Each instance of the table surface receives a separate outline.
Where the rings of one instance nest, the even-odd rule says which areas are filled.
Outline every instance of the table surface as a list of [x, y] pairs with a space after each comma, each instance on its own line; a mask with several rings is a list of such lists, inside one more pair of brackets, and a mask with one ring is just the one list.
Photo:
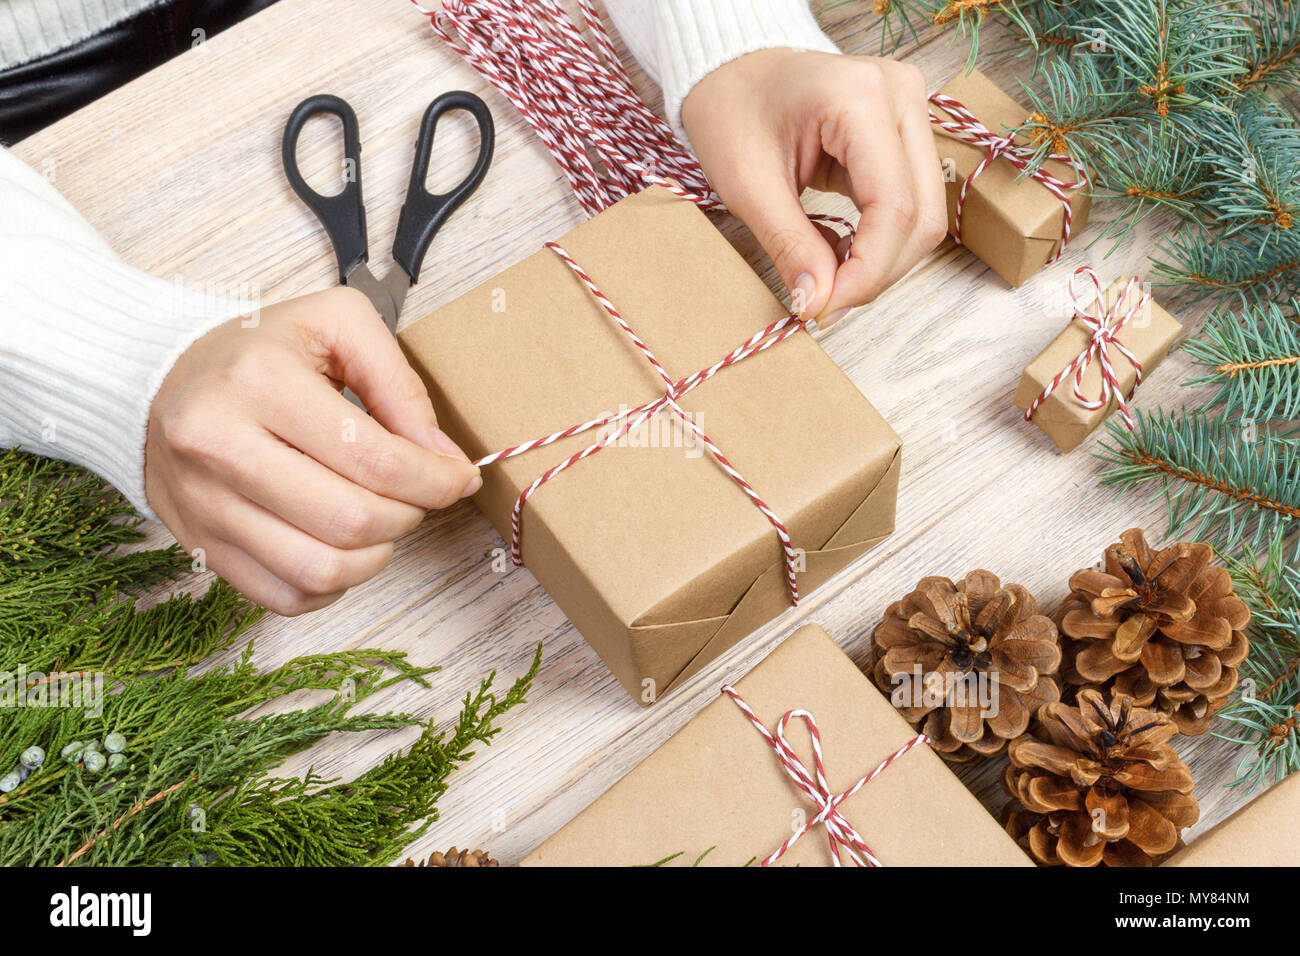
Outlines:
[[[1149, 219], [1110, 257], [1096, 237], [1115, 208], [1098, 202], [1091, 226], [1062, 259], [1014, 290], [950, 239], [880, 299], [818, 336], [821, 344], [903, 437], [904, 449], [896, 534], [829, 583], [648, 710], [633, 702], [525, 568], [494, 573], [491, 554], [502, 542], [469, 502], [434, 515], [399, 542], [394, 561], [378, 576], [324, 611], [291, 620], [269, 615], [253, 628], [257, 660], [268, 667], [297, 655], [363, 646], [401, 649], [421, 665], [442, 665], [429, 690], [396, 686], [369, 703], [451, 722], [463, 694], [494, 668], [505, 680], [525, 670], [539, 640], [546, 648], [531, 700], [506, 716], [499, 740], [454, 775], [434, 827], [408, 851], [412, 856], [453, 845], [487, 847], [506, 864], [515, 862], [597, 797], [798, 626], [816, 621], [860, 664], [866, 660], [871, 629], [887, 605], [927, 574], [959, 575], [982, 566], [1025, 585], [1048, 607], [1065, 597], [1070, 572], [1093, 563], [1125, 527], [1144, 526], [1159, 539], [1165, 530], [1162, 501], [1142, 492], [1117, 495], [1097, 481], [1096, 438], [1065, 457], [1010, 402], [1023, 366], [1061, 329], [1067, 276], [1078, 264], [1093, 264], [1105, 278], [1144, 272], [1155, 235], [1169, 223]], [[280, 133], [291, 107], [308, 94], [332, 91], [355, 106], [361, 129], [369, 227], [376, 250], [393, 234], [422, 108], [440, 91], [465, 87], [486, 98], [498, 126], [496, 159], [484, 185], [432, 244], [421, 281], [408, 297], [403, 324], [430, 312], [564, 233], [584, 218], [557, 166], [508, 101], [443, 46], [407, 0], [285, 0], [16, 146], [17, 155], [45, 172], [130, 263], [164, 277], [256, 291], [268, 302], [328, 287], [336, 278], [324, 233], [289, 189], [280, 166]], [[1253, 796], [1224, 786], [1234, 776], [1237, 748], [1208, 736], [1176, 742], [1197, 775], [1202, 817], [1190, 839]], [[288, 771], [353, 777], [414, 737], [409, 732], [333, 737], [285, 765]], [[879, 29], [867, 3], [852, 2], [818, 12], [825, 29], [850, 53], [879, 53]], [[901, 55], [922, 68], [934, 89], [964, 65], [966, 43], [933, 33]], [[467, 170], [468, 123], [439, 130], [430, 187], [452, 183]], [[1189, 361], [1176, 352], [1140, 391], [1144, 407], [1185, 402]], [[308, 127], [299, 154], [309, 181], [322, 184], [337, 168], [338, 134]], [[723, 218], [718, 226], [781, 296], [785, 293], [766, 256], [739, 222]], [[1009, 91], [1032, 64], [1010, 53], [982, 55], [980, 68]], [[997, 760], [962, 775], [991, 810], [1000, 808]], [[842, 199], [809, 193], [809, 209], [846, 212]], [[633, 70], [646, 101], [659, 105], [656, 87]], [[1185, 309], [1179, 317], [1194, 327], [1203, 313]], [[157, 526], [152, 541], [170, 540]]]

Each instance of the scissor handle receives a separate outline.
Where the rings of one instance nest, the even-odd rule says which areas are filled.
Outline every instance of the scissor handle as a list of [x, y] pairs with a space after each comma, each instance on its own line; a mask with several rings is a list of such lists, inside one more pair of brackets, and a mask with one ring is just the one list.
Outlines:
[[[333, 245], [338, 263], [341, 282], [345, 282], [350, 273], [368, 257], [366, 225], [361, 186], [359, 129], [355, 113], [346, 101], [331, 94], [318, 94], [303, 100], [291, 113], [285, 127], [282, 145], [282, 161], [286, 175], [294, 191], [312, 211], [323, 225]], [[304, 125], [310, 118], [324, 114], [337, 116], [342, 124], [344, 136], [344, 189], [334, 196], [324, 196], [308, 185], [300, 172], [296, 154], [299, 136]]]
[[[417, 281], [424, 256], [431, 241], [446, 220], [481, 183], [491, 162], [494, 149], [494, 125], [490, 111], [481, 98], [467, 91], [451, 91], [438, 96], [427, 108], [422, 119], [410, 181], [404, 204], [400, 212], [393, 249], [393, 257], [413, 281]], [[473, 115], [478, 123], [480, 138], [478, 157], [472, 170], [461, 183], [446, 193], [432, 195], [424, 188], [438, 121], [444, 114], [456, 110], [463, 110]]]

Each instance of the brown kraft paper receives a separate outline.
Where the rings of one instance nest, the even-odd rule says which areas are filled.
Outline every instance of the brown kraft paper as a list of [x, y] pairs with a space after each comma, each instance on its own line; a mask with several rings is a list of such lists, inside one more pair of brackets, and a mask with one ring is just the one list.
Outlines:
[[[522, 512], [522, 555], [526, 565], [633, 696], [647, 705], [790, 605], [783, 552], [772, 525], [702, 447], [684, 448], [691, 437], [664, 415], [654, 429], [642, 429], [560, 474], [529, 499]], [[544, 249], [398, 334], [406, 355], [427, 384], [441, 426], [473, 459], [658, 397], [665, 388], [647, 361], [554, 252]], [[683, 407], [785, 523], [805, 568], [798, 576], [801, 596], [809, 593], [893, 532], [901, 443], [892, 429], [809, 335], [803, 332], [724, 370], [682, 399]], [[696, 206], [655, 187], [615, 205], [570, 232], [560, 243], [591, 276], [676, 380], [711, 365], [787, 312]], [[507, 541], [515, 498], [539, 475], [602, 436], [599, 429], [483, 467], [484, 485], [474, 500]], [[674, 431], [682, 441], [664, 441], [663, 431]]]
[[1225, 866], [1300, 866], [1300, 828], [1296, 825], [1300, 817], [1300, 772], [1286, 778], [1224, 821], [1200, 836], [1187, 847], [1168, 860], [1162, 865], [1176, 867]]
[[[1073, 374], [1064, 379], [1034, 413], [1032, 420], [1065, 454], [1078, 447], [1117, 406], [1114, 397], [1106, 407], [1093, 410], [1085, 409], [1074, 396], [1075, 378]], [[1056, 375], [1068, 366], [1090, 344], [1091, 332], [1084, 323], [1073, 319], [1025, 369], [1013, 400], [1017, 408], [1025, 412]], [[1116, 337], [1141, 363], [1144, 380], [1148, 380], [1165, 358], [1182, 329], [1182, 325], [1153, 300], [1122, 328]], [[1121, 394], [1128, 396], [1137, 375], [1132, 364], [1118, 349], [1111, 348], [1110, 356]], [[1083, 394], [1093, 401], [1100, 395], [1102, 378], [1100, 361], [1094, 358], [1083, 376]], [[1109, 310], [1130, 280], [1120, 277], [1105, 292], [1104, 309]], [[1121, 309], [1143, 294], [1139, 285], [1121, 303]], [[1088, 306], [1089, 314], [1096, 314], [1098, 304]]]
[[[700, 865], [737, 866], [765, 858], [793, 834], [792, 826], [816, 815], [815, 805], [790, 779], [774, 751], [731, 698], [719, 695], [668, 741], [573, 820], [523, 860], [525, 866], [653, 864], [677, 853], [672, 865], [690, 865], [706, 851]], [[761, 722], [773, 733], [783, 713], [800, 707], [812, 713], [821, 735], [824, 765], [830, 790], [838, 796], [915, 736], [915, 732], [820, 627], [808, 625], [795, 632], [735, 686]], [[935, 753], [923, 744], [906, 753], [839, 806], [841, 812], [884, 866], [1030, 866], [1032, 862]], [[831, 865], [826, 831], [819, 825], [806, 832], [774, 865]], [[810, 771], [814, 768], [810, 738], [801, 720], [788, 725], [786, 738]]]
[[[1020, 285], [1056, 255], [1061, 239], [1064, 210], [1061, 201], [1041, 184], [1029, 178], [1020, 179], [1021, 171], [1003, 158], [993, 161], [969, 187], [962, 215], [962, 244], [1014, 287]], [[964, 105], [992, 134], [1001, 135], [1024, 122], [1030, 113], [978, 71], [957, 75], [939, 90]], [[955, 231], [957, 200], [963, 183], [988, 153], [935, 127], [936, 144], [945, 172], [950, 234]], [[1076, 238], [1086, 228], [1090, 209], [1087, 185], [1067, 191], [1072, 209], [1071, 236]], [[1045, 163], [1044, 170], [1065, 183], [1077, 181], [1078, 173], [1066, 163], [1052, 160]], [[950, 118], [940, 107], [931, 105], [937, 117], [946, 120]], [[1015, 141], [1024, 145], [1023, 136]]]

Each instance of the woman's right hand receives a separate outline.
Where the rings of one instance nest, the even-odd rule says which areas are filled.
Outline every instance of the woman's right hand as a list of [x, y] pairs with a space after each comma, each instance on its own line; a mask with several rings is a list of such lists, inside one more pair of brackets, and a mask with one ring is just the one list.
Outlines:
[[[353, 289], [338, 287], [266, 307], [248, 328], [237, 318], [210, 331], [186, 350], [167, 375], [151, 406], [146, 445], [145, 484], [150, 506], [185, 548], [252, 600], [283, 615], [295, 615], [327, 605], [383, 568], [393, 555], [395, 539], [416, 527], [430, 509], [443, 508], [477, 491], [482, 482], [477, 469], [439, 427], [427, 391], [367, 298]], [[372, 414], [368, 415], [341, 396], [343, 385], [353, 389]]]

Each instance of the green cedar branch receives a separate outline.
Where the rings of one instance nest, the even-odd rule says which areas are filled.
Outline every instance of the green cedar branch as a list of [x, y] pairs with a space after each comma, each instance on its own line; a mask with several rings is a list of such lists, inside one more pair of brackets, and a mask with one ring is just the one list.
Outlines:
[[[189, 558], [175, 548], [141, 550], [140, 520], [117, 492], [78, 467], [9, 450], [0, 458], [0, 777], [33, 745], [45, 750], [45, 761], [0, 800], [0, 865], [195, 865], [389, 862], [432, 820], [450, 773], [497, 733], [501, 715], [523, 700], [540, 660], [502, 696], [491, 691], [491, 677], [466, 699], [459, 720], [448, 734], [412, 715], [366, 712], [363, 702], [397, 681], [427, 687], [436, 668], [416, 666], [397, 651], [357, 649], [299, 657], [266, 672], [254, 667], [251, 643], [234, 663], [198, 672], [194, 666], [239, 639], [262, 613], [219, 579], [198, 596], [183, 592], [153, 603], [139, 601], [140, 592], [189, 574]], [[417, 742], [351, 781], [278, 777], [274, 768], [332, 734], [383, 734], [421, 726]], [[60, 759], [64, 747], [101, 746], [111, 732], [126, 740], [122, 765], [94, 772], [81, 758]], [[68, 689], [99, 691], [69, 705]]]

